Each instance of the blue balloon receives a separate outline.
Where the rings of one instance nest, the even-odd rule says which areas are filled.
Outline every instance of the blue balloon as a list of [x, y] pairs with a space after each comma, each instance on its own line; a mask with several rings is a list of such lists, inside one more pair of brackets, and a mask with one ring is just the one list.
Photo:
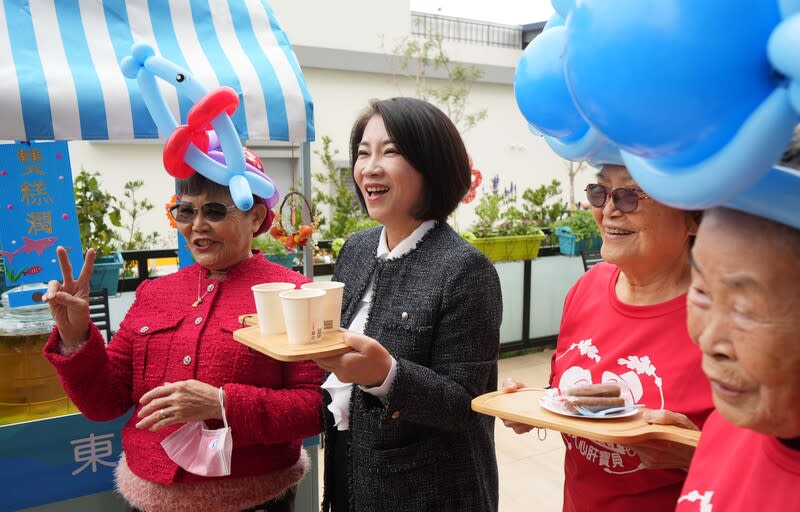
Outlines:
[[558, 14], [554, 14], [546, 23], [544, 27], [543, 26], [543, 31], [559, 26], [562, 26], [566, 24], [566, 20]]
[[[189, 145], [183, 157], [184, 161], [196, 171], [211, 180], [229, 187], [234, 204], [241, 210], [249, 210], [253, 204], [253, 193], [268, 200], [275, 196], [276, 191], [271, 181], [264, 176], [246, 171], [244, 151], [234, 125], [228, 113], [224, 111], [212, 118], [213, 136], [209, 138], [219, 143], [225, 158], [224, 165], [193, 144]], [[137, 80], [143, 99], [161, 134], [165, 138], [178, 128], [178, 123], [174, 118], [156, 82], [156, 77], [168, 82], [175, 87], [179, 94], [185, 96], [196, 104], [209, 93], [189, 72], [156, 54], [150, 46], [145, 44], [133, 44], [130, 55], [122, 59], [120, 66], [125, 76]], [[205, 128], [189, 127], [192, 131]], [[221, 93], [234, 94], [227, 91], [216, 91]]]
[[768, 37], [781, 18], [775, 1], [729, 0], [582, 0], [571, 11], [567, 24], [566, 67], [567, 81], [578, 108], [588, 121], [622, 149], [632, 154], [670, 164], [695, 163], [715, 153], [730, 140], [747, 117], [779, 84], [779, 78], [773, 73], [764, 51]]
[[790, 143], [794, 127], [797, 123], [797, 115], [788, 106], [788, 90], [781, 88], [775, 91], [746, 121], [730, 142], [714, 155], [693, 165], [667, 166], [622, 150], [622, 156], [631, 174], [640, 186], [656, 199], [672, 206], [688, 209], [703, 209], [719, 205], [744, 193], [756, 182], [761, 179], [781, 156]]
[[795, 212], [800, 193], [800, 172], [773, 167], [790, 142], [800, 111], [800, 0], [774, 0], [755, 2], [740, 0], [620, 0], [613, 2], [582, 0], [568, 16], [565, 66], [566, 82], [579, 111], [588, 123], [620, 148], [623, 161], [642, 188], [659, 201], [677, 207], [689, 209], [729, 206], [800, 228], [800, 217]]
[[[795, 110], [800, 112], [800, 11], [786, 18], [772, 33], [768, 42], [767, 52], [770, 61], [777, 70], [787, 77], [790, 81], [789, 89], [790, 99]], [[800, 0], [796, 3], [800, 4]]]
[[725, 206], [770, 219], [800, 230], [800, 216], [797, 211], [797, 205], [800, 198], [800, 171], [781, 167], [772, 167], [766, 175], [742, 193], [724, 203]]
[[553, 7], [557, 14], [563, 18], [567, 18], [570, 11], [574, 6], [576, 0], [552, 0], [551, 3]]
[[524, 51], [515, 73], [514, 90], [518, 106], [526, 120], [542, 133], [562, 140], [566, 142], [577, 140], [587, 132], [589, 126], [574, 106], [565, 81], [562, 57], [567, 30], [563, 26], [545, 30], [529, 44]]

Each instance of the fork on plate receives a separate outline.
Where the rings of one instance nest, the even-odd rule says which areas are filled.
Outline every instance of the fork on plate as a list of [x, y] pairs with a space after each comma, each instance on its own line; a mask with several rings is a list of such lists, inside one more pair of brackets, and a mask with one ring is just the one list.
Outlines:
[[605, 409], [595, 412], [583, 406], [575, 404], [574, 407], [575, 411], [583, 416], [590, 417], [603, 417], [612, 414], [630, 411], [633, 409], [644, 407], [644, 404], [636, 404], [629, 406], [622, 406]]

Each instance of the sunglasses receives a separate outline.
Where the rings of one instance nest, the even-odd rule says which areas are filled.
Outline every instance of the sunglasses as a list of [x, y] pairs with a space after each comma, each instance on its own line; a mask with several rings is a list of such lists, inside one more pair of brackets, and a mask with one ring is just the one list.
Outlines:
[[617, 188], [611, 191], [603, 185], [597, 184], [589, 184], [585, 189], [588, 201], [593, 207], [602, 208], [606, 203], [609, 197], [612, 198], [615, 208], [624, 213], [633, 213], [638, 207], [640, 199], [649, 199], [649, 196], [638, 190], [631, 188]]
[[169, 212], [176, 222], [186, 224], [192, 223], [196, 217], [198, 211], [201, 211], [205, 219], [211, 222], [220, 222], [226, 217], [230, 209], [235, 209], [236, 205], [227, 205], [215, 202], [209, 202], [202, 205], [198, 208], [192, 206], [191, 204], [179, 202], [170, 208]]

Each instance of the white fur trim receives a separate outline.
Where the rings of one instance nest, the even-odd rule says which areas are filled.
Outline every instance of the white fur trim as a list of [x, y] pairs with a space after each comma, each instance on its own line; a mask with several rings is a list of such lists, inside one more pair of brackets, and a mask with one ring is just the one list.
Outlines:
[[305, 450], [301, 448], [299, 458], [294, 465], [284, 470], [262, 475], [234, 478], [226, 477], [203, 482], [163, 485], [146, 480], [134, 474], [127, 465], [124, 452], [115, 471], [117, 491], [133, 506], [145, 512], [195, 512], [201, 503], [203, 512], [235, 512], [255, 506], [282, 495], [286, 490], [302, 480], [310, 466], [309, 458]]

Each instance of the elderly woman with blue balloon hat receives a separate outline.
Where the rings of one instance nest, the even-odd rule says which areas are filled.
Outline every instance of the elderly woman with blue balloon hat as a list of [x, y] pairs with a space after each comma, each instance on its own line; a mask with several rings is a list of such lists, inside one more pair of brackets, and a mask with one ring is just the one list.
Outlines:
[[[686, 328], [686, 298], [690, 280], [689, 250], [698, 226], [698, 215], [661, 204], [642, 191], [625, 167], [615, 163], [601, 165], [595, 182], [587, 186], [586, 194], [603, 239], [601, 253], [605, 261], [594, 266], [574, 285], [566, 297], [556, 349], [552, 359], [550, 385], [562, 389], [585, 385], [616, 384], [632, 403], [647, 406], [645, 417], [650, 422], [675, 424], [696, 430], [712, 410], [709, 386], [700, 369], [700, 354], [689, 337]], [[566, 446], [563, 509], [570, 512], [601, 510], [631, 512], [672, 510], [681, 490], [693, 452], [692, 447], [665, 441], [625, 444], [600, 442], [565, 434], [563, 438]], [[518, 433], [528, 432], [533, 427], [505, 420], [506, 425]], [[507, 378], [503, 385], [504, 391], [513, 392], [525, 385]]]
[[[721, 207], [708, 210], [692, 253], [692, 281], [688, 298], [688, 324], [690, 334], [703, 352], [702, 368], [710, 381], [716, 410], [704, 425], [702, 436], [677, 505], [677, 512], [780, 510], [800, 510], [800, 344], [797, 339], [800, 328], [800, 217], [795, 211], [792, 224], [738, 210]], [[798, 129], [793, 147], [785, 156], [778, 171], [792, 177], [793, 185], [787, 192], [800, 199], [800, 133]], [[770, 202], [769, 196], [749, 201]]]
[[135, 511], [152, 512], [257, 510], [275, 512], [293, 511], [296, 487], [310, 466], [301, 441], [321, 431], [320, 417], [322, 372], [311, 362], [283, 363], [254, 352], [233, 339], [233, 331], [241, 327], [237, 315], [254, 310], [251, 286], [266, 282], [289, 282], [298, 286], [308, 279], [266, 259], [257, 251], [251, 251], [252, 238], [268, 229], [271, 215], [264, 197], [253, 197], [254, 206], [246, 211], [235, 206], [229, 188], [196, 173], [178, 181], [178, 201], [169, 211], [191, 250], [195, 263], [172, 274], [141, 283], [134, 302], [108, 346], [89, 319], [87, 298], [95, 254], [90, 248], [79, 276], [75, 279], [64, 248], [58, 248], [64, 282], [50, 281], [46, 298], [57, 324], [45, 348], [45, 355], [55, 367], [70, 398], [86, 417], [104, 422], [134, 410], [122, 431], [123, 452], [116, 470], [116, 487]]

